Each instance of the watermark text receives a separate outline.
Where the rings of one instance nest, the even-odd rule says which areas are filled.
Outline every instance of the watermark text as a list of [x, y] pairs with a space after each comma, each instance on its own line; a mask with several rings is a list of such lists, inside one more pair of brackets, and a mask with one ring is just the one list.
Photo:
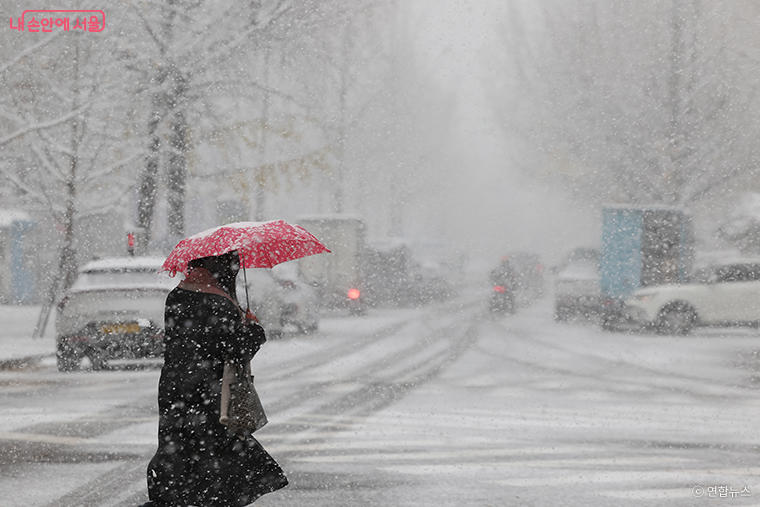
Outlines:
[[733, 498], [748, 497], [752, 495], [749, 489], [745, 486], [741, 489], [730, 486], [705, 486], [697, 485], [692, 488], [692, 495], [696, 498]]
[[14, 30], [32, 32], [52, 32], [55, 27], [68, 31], [76, 30], [94, 32], [102, 32], [105, 28], [105, 13], [101, 10], [25, 10], [20, 17], [10, 19], [10, 28]]

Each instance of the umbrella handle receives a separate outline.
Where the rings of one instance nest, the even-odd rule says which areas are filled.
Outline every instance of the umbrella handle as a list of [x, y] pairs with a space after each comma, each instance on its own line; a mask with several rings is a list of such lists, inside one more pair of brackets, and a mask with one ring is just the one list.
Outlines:
[[246, 272], [244, 257], [244, 254], [240, 250], [239, 254], [242, 260], [241, 265], [244, 275], [244, 284], [246, 296], [246, 314], [250, 314], [250, 309], [248, 289], [247, 279]]

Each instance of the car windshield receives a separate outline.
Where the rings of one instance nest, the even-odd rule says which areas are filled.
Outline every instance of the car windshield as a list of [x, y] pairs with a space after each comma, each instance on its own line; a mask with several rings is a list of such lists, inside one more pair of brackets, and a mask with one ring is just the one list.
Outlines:
[[715, 281], [715, 277], [714, 270], [709, 268], [702, 268], [694, 271], [688, 280], [692, 283], [699, 283], [703, 284], [710, 283]]
[[725, 283], [732, 282], [741, 282], [756, 281], [760, 280], [760, 265], [746, 263], [748, 264], [735, 264], [722, 266], [716, 270], [717, 281]]

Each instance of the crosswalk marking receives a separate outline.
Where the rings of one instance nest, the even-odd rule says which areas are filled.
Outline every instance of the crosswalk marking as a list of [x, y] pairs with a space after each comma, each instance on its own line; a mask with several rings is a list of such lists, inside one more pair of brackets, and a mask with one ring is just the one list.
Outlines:
[[0, 439], [5, 440], [11, 440], [31, 442], [46, 443], [70, 445], [77, 445], [95, 443], [96, 440], [87, 438], [69, 437], [44, 434], [36, 434], [16, 432], [0, 432]]
[[641, 471], [630, 470], [622, 471], [575, 471], [563, 477], [554, 476], [550, 479], [543, 477], [501, 479], [493, 482], [506, 486], [525, 487], [545, 486], [549, 483], [556, 486], [569, 485], [575, 485], [583, 483], [612, 483], [633, 482], [642, 483], [666, 480], [676, 480], [684, 482], [691, 482], [697, 485], [700, 481], [705, 484], [711, 484], [720, 479], [725, 479], [729, 477], [751, 479], [754, 483], [760, 468], [745, 468], [743, 469], [684, 469], [674, 470], [670, 469]]
[[621, 491], [605, 491], [597, 493], [601, 496], [622, 499], [637, 500], [661, 500], [674, 499], [695, 498], [690, 488], [684, 487], [685, 488], [663, 489], [633, 490]]
[[295, 461], [312, 462], [329, 462], [333, 463], [348, 462], [429, 460], [434, 461], [445, 459], [454, 459], [458, 460], [456, 465], [439, 465], [444, 467], [448, 466], [461, 467], [469, 460], [477, 461], [477, 466], [541, 467], [594, 466], [602, 465], [606, 466], [625, 465], [684, 463], [686, 461], [694, 461], [673, 457], [637, 457], [615, 458], [590, 458], [580, 459], [576, 458], [545, 460], [493, 461], [483, 461], [482, 458], [494, 458], [516, 456], [524, 456], [529, 453], [517, 453], [508, 449], [484, 449], [480, 450], [468, 449], [463, 449], [452, 451], [431, 451], [376, 453], [341, 454], [322, 456], [305, 456], [293, 458]]

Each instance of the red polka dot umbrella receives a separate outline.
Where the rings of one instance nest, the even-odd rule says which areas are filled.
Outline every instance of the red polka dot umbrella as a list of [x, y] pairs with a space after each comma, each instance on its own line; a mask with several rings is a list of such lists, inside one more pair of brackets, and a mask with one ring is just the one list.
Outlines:
[[270, 268], [283, 262], [330, 251], [320, 241], [305, 229], [297, 225], [290, 224], [283, 220], [276, 220], [267, 222], [237, 222], [207, 230], [182, 240], [178, 243], [163, 264], [161, 271], [168, 271], [173, 276], [178, 272], [187, 273], [188, 261], [204, 257], [221, 255], [236, 250], [241, 253], [241, 261], [244, 268]]

